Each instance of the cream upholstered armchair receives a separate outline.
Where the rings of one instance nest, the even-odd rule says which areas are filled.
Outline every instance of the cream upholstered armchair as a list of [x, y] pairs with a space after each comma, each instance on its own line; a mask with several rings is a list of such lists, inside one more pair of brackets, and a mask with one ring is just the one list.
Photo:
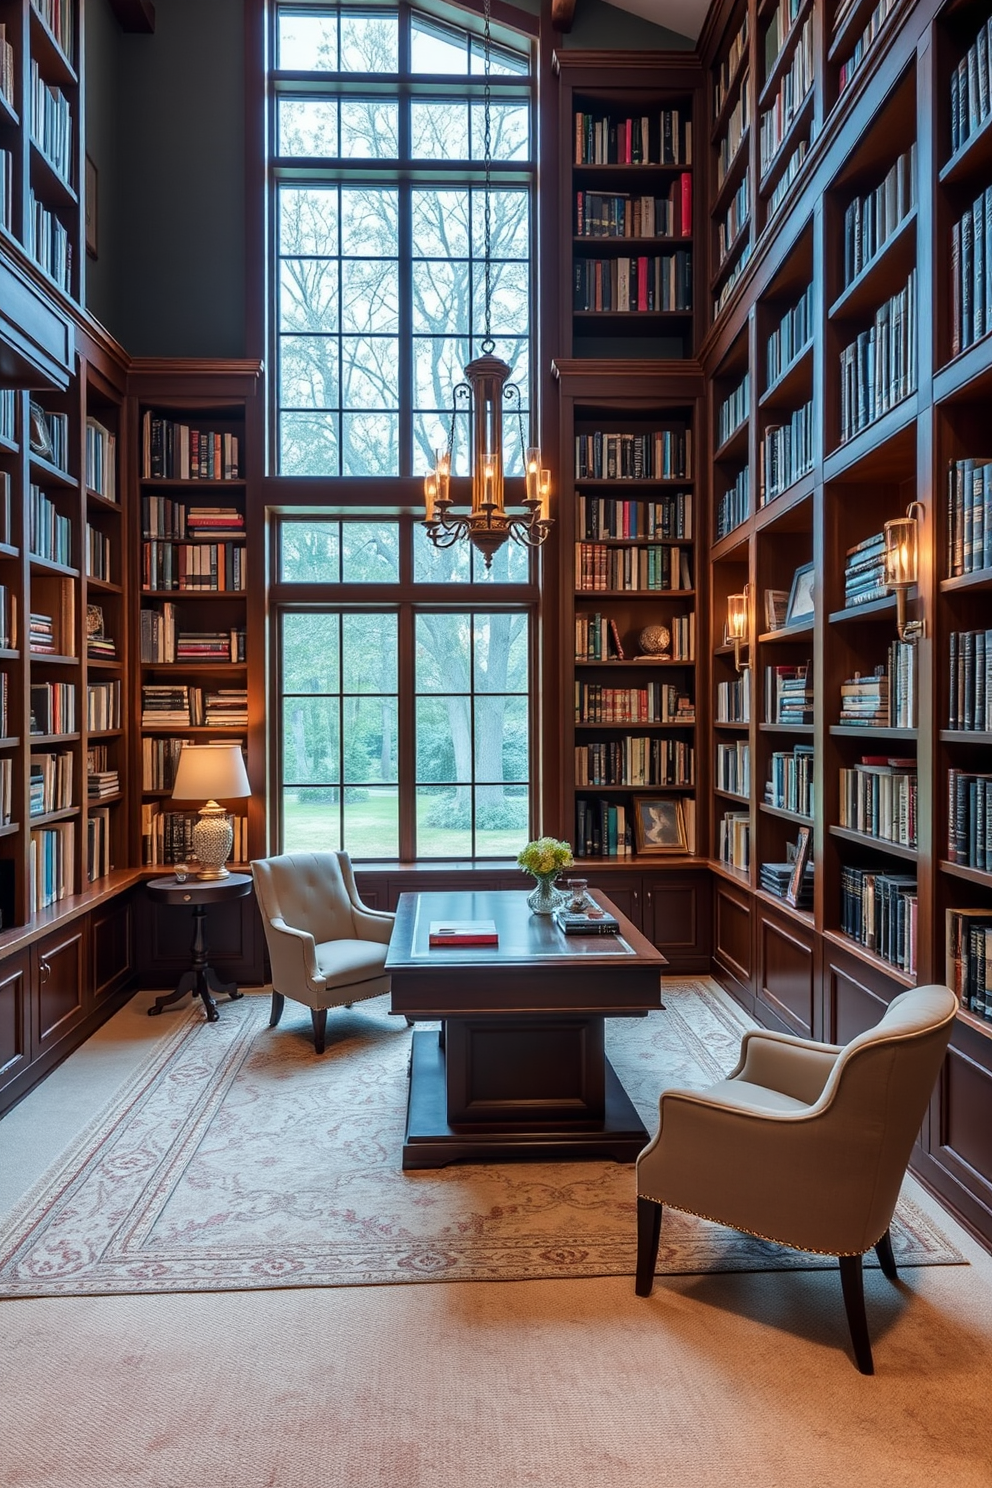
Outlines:
[[391, 980], [383, 970], [394, 914], [370, 910], [360, 900], [348, 854], [342, 851], [289, 853], [250, 863], [268, 947], [273, 986], [270, 1028], [278, 1025], [287, 997], [310, 1007], [316, 1053], [324, 1053], [327, 1010], [388, 992]]
[[861, 1255], [874, 1247], [885, 1276], [897, 1278], [889, 1227], [907, 1164], [949, 1041], [958, 1001], [947, 987], [932, 984], [895, 996], [878, 1025], [839, 1048], [761, 1029], [745, 1033], [738, 1065], [727, 1078], [701, 1093], [670, 1088], [661, 1095], [659, 1132], [637, 1158], [638, 1223], [637, 1294], [651, 1294], [664, 1204], [802, 1250], [838, 1256], [845, 1304], [857, 1364], [862, 1373], [874, 1373], [864, 1302]]

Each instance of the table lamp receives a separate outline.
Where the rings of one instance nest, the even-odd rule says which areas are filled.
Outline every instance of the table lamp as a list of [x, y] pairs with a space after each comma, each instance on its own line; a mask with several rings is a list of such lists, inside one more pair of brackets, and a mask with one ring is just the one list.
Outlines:
[[229, 876], [226, 864], [233, 845], [233, 828], [227, 812], [218, 803], [218, 799], [246, 798], [251, 792], [240, 745], [234, 744], [187, 745], [180, 752], [172, 794], [174, 800], [206, 799], [193, 830], [193, 850], [200, 864], [197, 877], [202, 880], [218, 880]]

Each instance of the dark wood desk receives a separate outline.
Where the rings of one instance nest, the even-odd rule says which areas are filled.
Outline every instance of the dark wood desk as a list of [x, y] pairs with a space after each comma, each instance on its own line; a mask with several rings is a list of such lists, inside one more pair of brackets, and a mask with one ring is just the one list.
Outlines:
[[[639, 1017], [662, 1007], [659, 976], [667, 960], [598, 890], [592, 895], [621, 922], [618, 937], [565, 937], [551, 918], [531, 915], [522, 892], [406, 893], [400, 897], [385, 968], [391, 976], [392, 1011], [415, 1020], [442, 1020], [441, 1031], [414, 1031], [403, 1168], [439, 1167], [456, 1160], [636, 1158], [649, 1136], [604, 1053], [605, 1017]], [[430, 921], [494, 919], [499, 935], [499, 947], [429, 947]]]

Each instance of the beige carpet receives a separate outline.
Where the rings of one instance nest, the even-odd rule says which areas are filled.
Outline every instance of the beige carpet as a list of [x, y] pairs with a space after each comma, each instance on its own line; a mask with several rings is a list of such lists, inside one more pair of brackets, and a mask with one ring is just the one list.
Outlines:
[[[268, 998], [256, 995], [224, 1006], [220, 1022], [206, 1026], [198, 1009], [177, 1016], [118, 1095], [11, 1215], [0, 1234], [0, 1295], [12, 1297], [341, 1285], [415, 1281], [516, 1280], [633, 1274], [635, 1205], [631, 1167], [608, 1163], [465, 1164], [431, 1172], [403, 1173], [400, 1166], [410, 1034], [382, 998], [335, 1018], [333, 1046], [322, 1060], [293, 1032], [267, 1029]], [[744, 1022], [720, 991], [703, 979], [666, 984], [666, 1012], [610, 1024], [610, 1057], [649, 1128], [654, 1124], [658, 1091], [665, 1085], [705, 1086], [735, 1063]], [[664, 1224], [658, 1270], [664, 1274], [836, 1267], [833, 1259], [807, 1256], [670, 1210]], [[961, 1255], [920, 1207], [904, 1197], [892, 1232], [900, 1266], [961, 1262]]]

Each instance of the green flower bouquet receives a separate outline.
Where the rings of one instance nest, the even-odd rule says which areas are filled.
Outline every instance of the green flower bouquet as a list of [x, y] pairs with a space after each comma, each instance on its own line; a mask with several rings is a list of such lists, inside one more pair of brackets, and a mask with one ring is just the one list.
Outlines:
[[518, 853], [517, 865], [536, 879], [536, 886], [528, 898], [528, 904], [534, 914], [552, 914], [568, 896], [554, 887], [555, 881], [562, 870], [572, 867], [574, 862], [570, 845], [566, 842], [546, 836], [530, 842]]

